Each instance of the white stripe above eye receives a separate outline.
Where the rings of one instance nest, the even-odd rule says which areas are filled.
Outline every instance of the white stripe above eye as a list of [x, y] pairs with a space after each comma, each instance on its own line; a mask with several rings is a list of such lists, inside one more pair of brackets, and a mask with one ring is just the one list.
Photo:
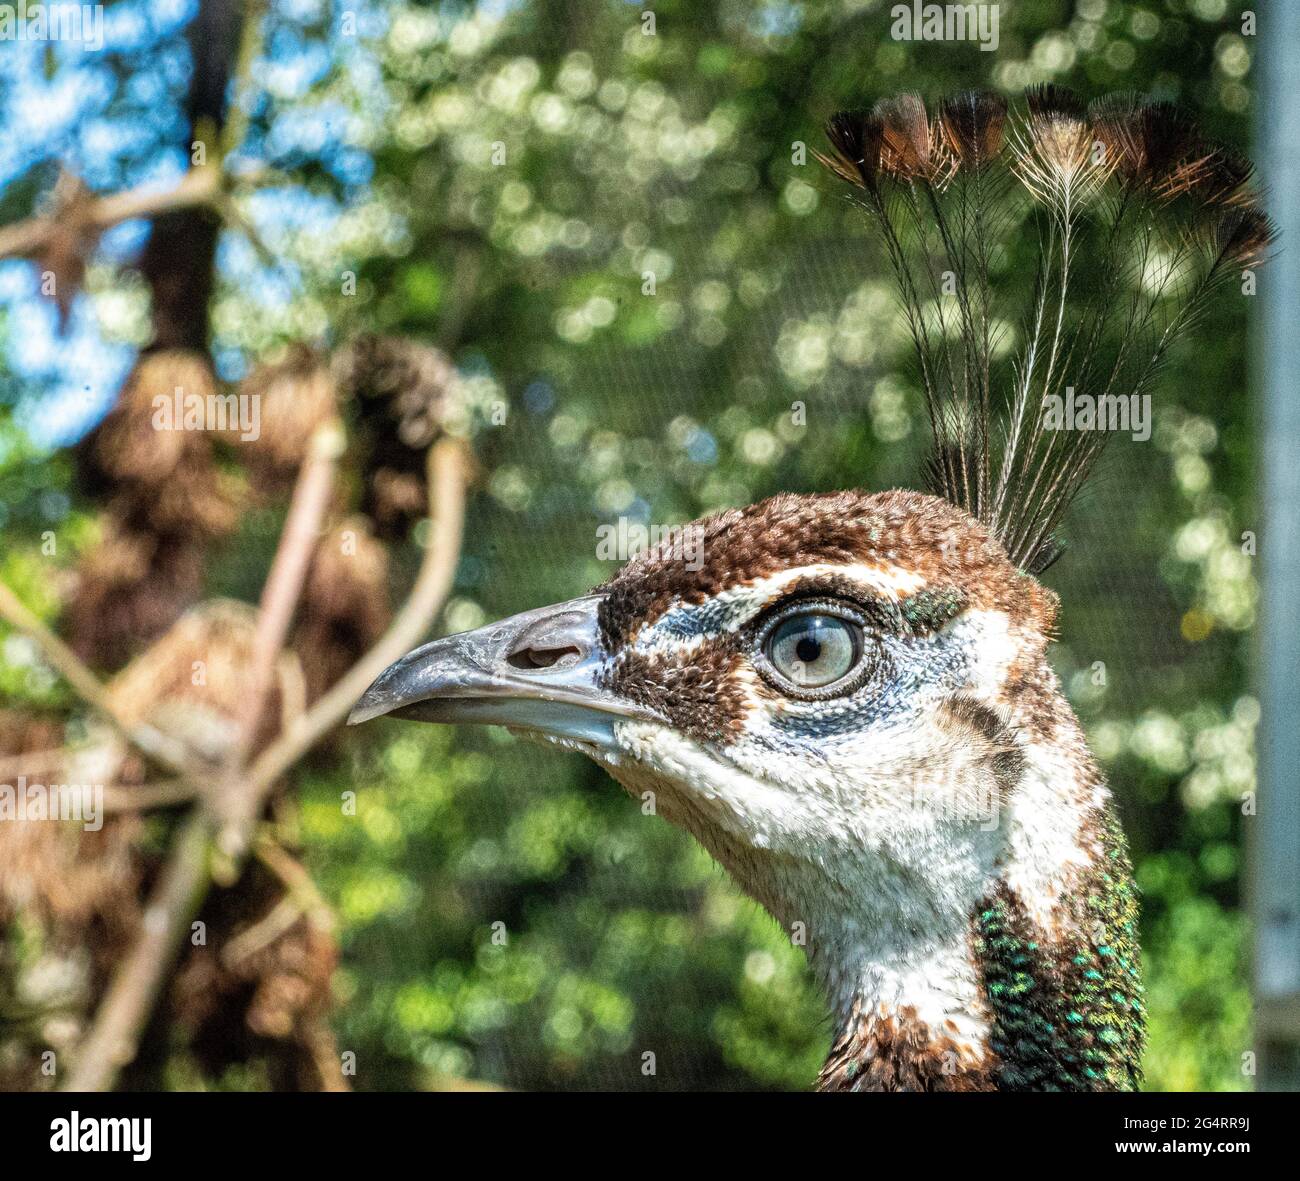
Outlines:
[[700, 603], [673, 605], [651, 625], [638, 631], [633, 647], [639, 651], [690, 650], [706, 637], [734, 632], [781, 597], [791, 586], [802, 581], [832, 577], [841, 578], [857, 583], [870, 596], [898, 601], [925, 588], [926, 580], [916, 573], [896, 566], [869, 565], [858, 563], [817, 563], [789, 569], [726, 589]]

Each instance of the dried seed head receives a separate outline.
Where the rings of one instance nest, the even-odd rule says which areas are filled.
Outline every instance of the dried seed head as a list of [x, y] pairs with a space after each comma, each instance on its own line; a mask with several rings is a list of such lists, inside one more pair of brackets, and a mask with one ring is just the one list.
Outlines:
[[260, 431], [256, 439], [244, 439], [234, 423], [226, 435], [243, 455], [246, 451], [259, 475], [281, 482], [292, 477], [305, 457], [313, 431], [336, 414], [335, 389], [328, 368], [315, 351], [301, 344], [295, 344], [257, 365], [241, 384], [239, 393], [260, 399]]
[[102, 539], [80, 560], [76, 575], [76, 584], [65, 613], [65, 625], [71, 647], [96, 670], [120, 667], [139, 646], [159, 637], [201, 593], [203, 581], [202, 546], [184, 537], [165, 537], [129, 530], [110, 515]]
[[195, 460], [208, 446], [201, 432], [180, 429], [160, 430], [154, 425], [159, 398], [171, 407], [176, 392], [205, 399], [217, 389], [209, 361], [199, 353], [180, 349], [166, 349], [142, 355], [127, 377], [117, 401], [91, 438], [92, 457], [101, 477], [113, 482], [132, 481], [155, 485], [165, 482], [178, 468]]

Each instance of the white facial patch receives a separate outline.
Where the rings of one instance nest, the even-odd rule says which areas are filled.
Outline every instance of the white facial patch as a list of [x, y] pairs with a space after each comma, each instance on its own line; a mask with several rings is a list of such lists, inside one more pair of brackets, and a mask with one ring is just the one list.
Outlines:
[[1021, 657], [1023, 641], [1012, 632], [1010, 621], [1005, 612], [983, 609], [969, 609], [951, 622], [943, 631], [958, 636], [970, 655], [970, 661], [967, 692], [988, 704], [993, 704], [1001, 698], [1011, 666]]
[[[855, 758], [802, 763], [793, 757], [768, 760], [765, 768], [748, 768], [663, 726], [619, 721], [614, 728], [626, 757], [610, 771], [641, 801], [651, 795], [661, 816], [692, 834], [805, 950], [838, 1018], [863, 1009], [888, 1014], [908, 1006], [923, 1021], [966, 1045], [977, 1046], [987, 1031], [978, 984], [968, 950], [969, 916], [995, 880], [999, 832], [971, 821], [941, 798], [965, 777], [947, 772], [944, 755], [960, 759], [968, 753], [950, 738], [930, 732], [898, 733], [891, 757], [872, 766]], [[905, 789], [899, 780], [910, 776], [917, 781]]]

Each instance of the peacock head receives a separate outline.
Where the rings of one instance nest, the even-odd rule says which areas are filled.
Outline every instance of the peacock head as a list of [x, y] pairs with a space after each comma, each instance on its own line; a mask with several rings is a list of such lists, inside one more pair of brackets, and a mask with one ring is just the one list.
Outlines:
[[945, 904], [932, 859], [968, 866], [971, 876], [989, 873], [1007, 829], [1003, 806], [1025, 766], [1027, 735], [1051, 741], [1054, 719], [1070, 722], [1054, 691], [1044, 657], [1056, 610], [1056, 597], [1011, 562], [1002, 546], [969, 514], [934, 496], [899, 492], [784, 495], [698, 521], [635, 559], [591, 594], [426, 644], [387, 669], [358, 703], [352, 722], [387, 714], [424, 721], [495, 723], [539, 741], [579, 750], [599, 762], [650, 810], [692, 833], [781, 921], [826, 924], [836, 892], [899, 877], [913, 879], [912, 906], [937, 908]]

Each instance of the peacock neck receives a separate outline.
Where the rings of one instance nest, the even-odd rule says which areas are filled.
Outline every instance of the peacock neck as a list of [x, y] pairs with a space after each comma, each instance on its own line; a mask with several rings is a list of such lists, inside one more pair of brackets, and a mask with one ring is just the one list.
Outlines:
[[[967, 866], [968, 900], [959, 921], [882, 925], [888, 932], [855, 949], [853, 960], [819, 966], [835, 1017], [836, 1036], [817, 1085], [826, 1090], [1133, 1090], [1139, 1083], [1144, 1024], [1137, 935], [1137, 898], [1125, 842], [1107, 792], [1074, 724], [1054, 733], [1051, 745], [1025, 735], [1023, 765], [990, 843], [951, 848], [948, 863], [935, 862], [930, 883], [954, 885], [954, 867]], [[896, 905], [898, 893], [869, 910]]]
[[1005, 882], [987, 899], [972, 921], [972, 946], [980, 966], [982, 988], [991, 1016], [989, 1047], [998, 1062], [997, 1089], [1091, 1091], [1134, 1090], [1140, 1083], [1145, 1024], [1137, 925], [1137, 895], [1123, 834], [1109, 803], [1090, 819], [1100, 854], [1078, 873], [1057, 904], [1058, 920], [1050, 927], [1041, 926]]

